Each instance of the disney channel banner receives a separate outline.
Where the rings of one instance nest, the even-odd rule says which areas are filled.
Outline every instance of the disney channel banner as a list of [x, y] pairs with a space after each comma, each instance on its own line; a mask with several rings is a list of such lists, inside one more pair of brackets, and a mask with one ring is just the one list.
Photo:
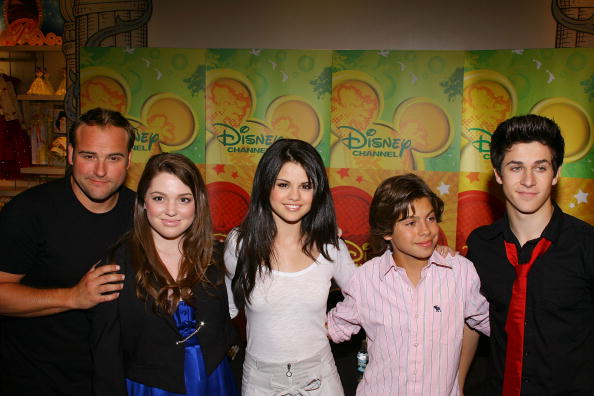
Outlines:
[[216, 234], [223, 236], [239, 223], [248, 208], [253, 172], [262, 154], [273, 141], [283, 138], [299, 138], [314, 145], [327, 165], [339, 225], [356, 261], [365, 261], [368, 209], [376, 186], [388, 176], [410, 172], [418, 173], [446, 203], [439, 241], [465, 253], [465, 239], [475, 227], [489, 223], [502, 215], [505, 205], [491, 172], [489, 150], [491, 133], [500, 122], [514, 115], [533, 113], [553, 118], [560, 126], [566, 141], [565, 163], [555, 198], [564, 211], [593, 224], [594, 163], [592, 115], [594, 111], [594, 49], [546, 49], [479, 51], [346, 51], [237, 49], [109, 48], [82, 48], [80, 62], [80, 102], [82, 112], [99, 105], [124, 113], [138, 128], [127, 185], [134, 189], [146, 161], [152, 154], [164, 151], [182, 153], [198, 164], [207, 182]]

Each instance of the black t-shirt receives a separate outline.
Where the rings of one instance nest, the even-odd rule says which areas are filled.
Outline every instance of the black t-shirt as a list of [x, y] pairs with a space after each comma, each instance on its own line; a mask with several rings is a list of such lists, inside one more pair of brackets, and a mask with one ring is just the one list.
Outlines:
[[[522, 372], [522, 396], [594, 395], [594, 227], [563, 212], [555, 205], [554, 214], [541, 235], [552, 242], [551, 247], [535, 261], [528, 274]], [[490, 303], [491, 345], [489, 376], [489, 389], [485, 394], [500, 395], [502, 389], [507, 340], [505, 326], [516, 272], [507, 259], [503, 240], [516, 244], [519, 262], [527, 262], [539, 238], [521, 246], [509, 227], [509, 220], [505, 217], [491, 225], [479, 228], [471, 233], [468, 239], [468, 258], [474, 262], [481, 281], [481, 291]]]
[[[65, 288], [74, 286], [90, 268], [105, 255], [109, 247], [131, 228], [133, 211], [134, 193], [125, 187], [121, 188], [116, 206], [107, 213], [95, 214], [87, 210], [77, 199], [72, 190], [69, 177], [34, 187], [21, 194], [8, 203], [0, 213], [0, 271], [16, 274], [25, 274], [21, 283], [38, 288]], [[35, 318], [2, 317], [2, 339], [0, 344], [2, 362], [2, 391], [10, 395], [90, 395], [92, 369], [89, 342], [90, 327], [85, 311], [73, 310], [58, 314]]]

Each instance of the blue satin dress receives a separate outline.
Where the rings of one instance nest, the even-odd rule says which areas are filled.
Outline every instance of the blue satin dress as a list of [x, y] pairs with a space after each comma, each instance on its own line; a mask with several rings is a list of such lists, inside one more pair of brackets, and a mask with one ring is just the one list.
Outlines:
[[[194, 335], [185, 342], [185, 360], [184, 364], [186, 393], [182, 396], [237, 396], [238, 392], [228, 360], [226, 357], [210, 375], [206, 374], [205, 365], [199, 341], [198, 335]], [[195, 312], [194, 308], [181, 301], [173, 317], [181, 336], [184, 338], [191, 334], [196, 328]], [[182, 394], [170, 392], [165, 390], [148, 386], [126, 378], [127, 391], [130, 396], [181, 396]]]

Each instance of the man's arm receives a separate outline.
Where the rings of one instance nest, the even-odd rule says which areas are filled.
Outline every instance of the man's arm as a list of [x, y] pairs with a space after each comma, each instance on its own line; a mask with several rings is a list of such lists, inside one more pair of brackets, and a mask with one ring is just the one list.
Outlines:
[[461, 395], [463, 391], [465, 380], [477, 349], [480, 335], [477, 331], [473, 330], [467, 325], [465, 323], [463, 331], [463, 336], [461, 353], [459, 367], [459, 374], [458, 376]]
[[[33, 317], [50, 315], [73, 309], [88, 309], [99, 303], [116, 299], [123, 286], [124, 274], [114, 273], [120, 269], [116, 264], [91, 268], [75, 286], [71, 288], [39, 289], [19, 284], [24, 275], [14, 274], [0, 271], [0, 315], [23, 317]], [[102, 293], [115, 292], [106, 295]]]

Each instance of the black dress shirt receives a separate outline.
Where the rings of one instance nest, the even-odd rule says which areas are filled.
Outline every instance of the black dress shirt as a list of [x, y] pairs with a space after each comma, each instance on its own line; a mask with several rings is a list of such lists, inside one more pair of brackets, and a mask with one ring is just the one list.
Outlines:
[[[522, 378], [522, 395], [531, 396], [562, 395], [594, 395], [594, 227], [561, 211], [558, 206], [554, 204], [554, 214], [541, 236], [551, 240], [552, 246], [536, 260], [528, 275]], [[491, 334], [489, 368], [488, 374], [489, 394], [500, 395], [502, 390], [506, 348], [506, 338], [505, 325], [514, 281], [516, 277], [514, 268], [507, 259], [503, 241], [515, 243], [520, 263], [527, 262], [533, 249], [540, 238], [532, 240], [521, 246], [510, 228], [508, 218], [504, 217], [491, 225], [481, 227], [472, 232], [468, 239], [468, 258], [474, 262], [481, 281], [481, 291], [490, 303], [490, 316]]]

